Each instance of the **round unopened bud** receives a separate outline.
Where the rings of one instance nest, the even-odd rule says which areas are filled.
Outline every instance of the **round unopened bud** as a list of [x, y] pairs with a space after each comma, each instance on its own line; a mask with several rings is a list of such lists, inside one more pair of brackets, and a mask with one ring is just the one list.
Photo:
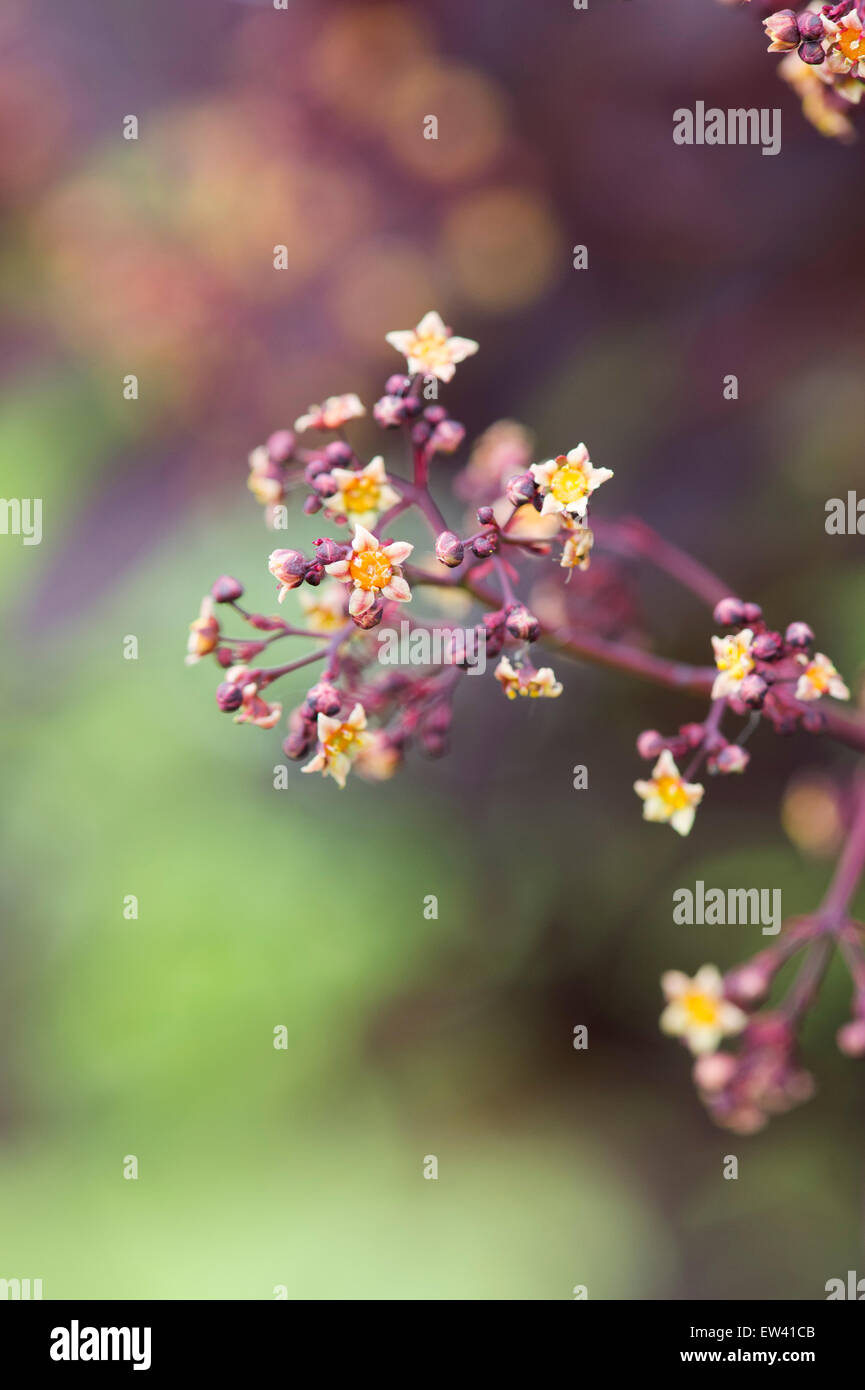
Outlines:
[[464, 558], [464, 544], [454, 532], [446, 531], [439, 534], [436, 540], [435, 551], [437, 559], [449, 568], [454, 568], [460, 565]]
[[760, 621], [762, 618], [763, 611], [760, 605], [750, 602], [743, 603], [744, 620], [747, 624], [752, 625]]
[[825, 52], [820, 40], [810, 40], [802, 43], [798, 50], [798, 55], [802, 62], [808, 65], [821, 65], [825, 60]]
[[423, 412], [424, 418], [433, 426], [440, 424], [447, 419], [447, 413], [446, 408], [438, 404], [434, 404], [426, 407]]
[[450, 454], [456, 452], [464, 441], [466, 432], [464, 426], [459, 422], [448, 418], [434, 426], [430, 442], [430, 450], [436, 453]]
[[825, 34], [822, 16], [809, 10], [804, 10], [797, 16], [797, 26], [799, 35], [803, 41], [821, 41]]
[[387, 378], [385, 385], [385, 393], [392, 396], [400, 397], [406, 394], [411, 388], [412, 380], [410, 376], [403, 374], [393, 374]]
[[422, 419], [415, 422], [411, 430], [411, 439], [414, 446], [420, 448], [426, 445], [430, 439], [432, 434], [432, 428], [427, 421]]
[[490, 525], [494, 520], [494, 512], [491, 506], [486, 505], [480, 507], [477, 512], [477, 520], [480, 525]]
[[308, 562], [302, 553], [293, 549], [277, 549], [272, 552], [268, 560], [268, 568], [270, 572], [279, 583], [290, 589], [298, 587], [303, 581]]
[[732, 1079], [737, 1069], [737, 1060], [731, 1053], [717, 1052], [700, 1056], [694, 1064], [692, 1072], [694, 1082], [700, 1090], [712, 1092], [724, 1089]]
[[750, 1007], [760, 1002], [767, 995], [772, 979], [772, 971], [765, 966], [751, 962], [734, 968], [726, 974], [724, 981], [724, 993], [726, 998], [743, 1007]]
[[658, 730], [645, 730], [638, 736], [636, 745], [639, 756], [647, 760], [657, 758], [665, 747], [665, 740]]
[[713, 612], [713, 618], [715, 623], [721, 626], [734, 626], [745, 622], [745, 604], [739, 599], [731, 596], [720, 600], [716, 605]]
[[836, 1035], [837, 1046], [842, 1053], [850, 1057], [860, 1057], [865, 1055], [865, 1019], [860, 1018], [848, 1022], [839, 1029]]
[[721, 774], [743, 773], [750, 760], [750, 754], [742, 746], [735, 744], [727, 744], [714, 756], [715, 769]]
[[369, 630], [380, 624], [382, 619], [384, 608], [384, 603], [378, 603], [361, 615], [353, 617], [353, 621], [358, 628], [365, 630]]
[[757, 636], [752, 643], [751, 654], [755, 659], [762, 661], [774, 661], [783, 653], [783, 640], [780, 633], [775, 631], [768, 631]]
[[243, 696], [242, 686], [227, 682], [221, 682], [216, 690], [216, 701], [220, 710], [224, 712], [233, 712], [241, 707]]
[[282, 744], [282, 749], [287, 758], [291, 760], [298, 760], [306, 756], [311, 746], [312, 739], [305, 729], [297, 729], [287, 735]]
[[506, 632], [505, 625], [505, 610], [497, 610], [484, 616], [482, 620], [482, 633], [485, 637], [485, 643], [484, 648], [487, 658], [491, 659], [499, 654], [503, 649]]
[[424, 401], [413, 395], [409, 395], [404, 398], [404, 408], [406, 418], [410, 420], [417, 420], [422, 414], [424, 410]]
[[321, 583], [325, 573], [324, 566], [318, 559], [309, 562], [307, 566], [304, 577], [306, 583], [316, 588]]
[[266, 649], [266, 643], [261, 641], [256, 641], [252, 640], [236, 644], [234, 654], [236, 662], [245, 663], [253, 659]]
[[354, 451], [348, 443], [342, 440], [334, 440], [327, 444], [324, 450], [324, 457], [329, 468], [337, 467], [344, 468], [350, 468], [355, 458]]
[[312, 459], [307, 463], [304, 469], [304, 478], [311, 485], [318, 475], [329, 471], [329, 466], [327, 460], [320, 456]]
[[517, 507], [532, 501], [537, 493], [537, 484], [532, 474], [527, 472], [520, 474], [514, 475], [507, 480], [505, 491], [507, 499], [513, 506]]
[[396, 394], [388, 394], [379, 399], [373, 406], [372, 411], [373, 417], [378, 425], [385, 429], [393, 429], [399, 427], [407, 418], [402, 397]]
[[316, 514], [322, 510], [323, 503], [319, 498], [311, 494], [304, 499], [303, 508], [304, 514], [311, 516]]
[[796, 48], [800, 41], [800, 33], [795, 13], [790, 9], [785, 9], [771, 15], [763, 21], [764, 28], [768, 37], [776, 43], [784, 45], [789, 48]]
[[280, 465], [287, 463], [293, 455], [296, 440], [294, 434], [291, 430], [283, 429], [275, 432], [267, 439], [265, 447], [271, 461]]
[[797, 651], [805, 650], [811, 646], [814, 641], [814, 633], [808, 624], [800, 621], [794, 621], [788, 625], [785, 634], [785, 639], [788, 645]]
[[244, 588], [235, 578], [223, 575], [214, 582], [211, 589], [211, 595], [217, 603], [231, 603], [236, 601], [244, 594]]
[[332, 475], [328, 472], [321, 472], [314, 479], [311, 485], [319, 497], [326, 499], [335, 495], [339, 490], [338, 486]]
[[341, 706], [342, 700], [340, 692], [331, 682], [322, 680], [311, 687], [306, 695], [302, 712], [312, 717], [322, 714], [331, 717], [337, 716]]
[[214, 653], [217, 664], [226, 669], [235, 664], [234, 656], [232, 648], [228, 647], [218, 647]]
[[510, 636], [516, 640], [527, 642], [535, 642], [540, 635], [540, 624], [537, 618], [522, 604], [515, 604], [508, 609], [505, 627]]
[[748, 708], [755, 709], [760, 709], [764, 702], [768, 689], [768, 684], [764, 679], [755, 673], [751, 673], [742, 681], [739, 691], [739, 697]]
[[476, 538], [472, 543], [471, 547], [472, 551], [477, 558], [487, 558], [495, 553], [498, 548], [498, 536], [496, 532], [490, 531]]
[[314, 553], [317, 560], [323, 565], [335, 563], [345, 558], [349, 551], [350, 547], [330, 537], [316, 539], [313, 544]]

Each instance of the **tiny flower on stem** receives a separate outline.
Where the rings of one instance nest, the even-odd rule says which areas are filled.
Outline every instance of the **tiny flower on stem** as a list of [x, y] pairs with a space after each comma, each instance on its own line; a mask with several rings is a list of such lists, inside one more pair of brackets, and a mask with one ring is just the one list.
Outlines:
[[582, 518], [586, 515], [591, 494], [604, 482], [614, 476], [612, 470], [605, 468], [595, 468], [590, 459], [586, 446], [582, 443], [566, 454], [531, 466], [530, 470], [543, 496], [542, 515], [565, 512]]
[[701, 784], [691, 784], [684, 781], [670, 751], [666, 748], [660, 755], [649, 780], [639, 780], [634, 783], [634, 790], [644, 801], [643, 815], [645, 820], [657, 822], [669, 822], [677, 833], [685, 837], [690, 831], [694, 821], [696, 808], [702, 800], [704, 789]]
[[[249, 723], [265, 729], [273, 728], [282, 716], [282, 707], [280, 703], [270, 704], [258, 695], [258, 683], [251, 681], [242, 688], [242, 703], [239, 711], [235, 716], [235, 723]], [[233, 672], [228, 672], [230, 679]]]
[[669, 1035], [683, 1038], [693, 1055], [714, 1053], [723, 1037], [740, 1033], [747, 1023], [746, 1015], [735, 1005], [724, 997], [722, 976], [714, 965], [703, 965], [693, 979], [679, 971], [668, 971], [662, 976], [661, 985], [668, 1003], [660, 1018], [660, 1026], [663, 1032]]
[[722, 638], [713, 635], [712, 642], [718, 674], [712, 687], [711, 698], [715, 699], [738, 696], [742, 682], [754, 669], [755, 663], [750, 652], [755, 635], [751, 629], [747, 628], [737, 634]]
[[852, 9], [836, 20], [832, 20], [826, 15], [822, 16], [824, 33], [822, 44], [826, 57], [826, 67], [829, 72], [865, 78], [865, 33], [862, 19], [856, 9]]
[[363, 705], [358, 701], [345, 721], [322, 714], [318, 714], [317, 725], [318, 749], [312, 760], [301, 769], [305, 773], [321, 772], [323, 776], [331, 776], [340, 788], [344, 788], [347, 776], [355, 759], [368, 742], [370, 735], [366, 733], [366, 715]]
[[563, 686], [556, 679], [554, 671], [548, 667], [537, 669], [529, 665], [523, 665], [519, 669], [515, 669], [507, 656], [503, 656], [494, 673], [508, 699], [515, 699], [518, 695], [533, 698], [557, 698], [563, 692]]
[[357, 394], [349, 393], [328, 398], [320, 405], [311, 405], [306, 413], [296, 420], [294, 428], [301, 433], [312, 429], [325, 431], [339, 429], [351, 420], [362, 417], [367, 413]]
[[352, 618], [360, 618], [374, 606], [379, 596], [397, 602], [408, 602], [411, 598], [410, 587], [402, 576], [401, 566], [415, 548], [407, 542], [392, 542], [386, 545], [361, 525], [356, 525], [352, 548], [348, 557], [325, 566], [327, 574], [353, 586], [348, 610]]
[[437, 312], [431, 311], [424, 316], [413, 330], [395, 331], [386, 334], [386, 341], [406, 357], [409, 373], [433, 376], [444, 382], [450, 381], [454, 375], [456, 365], [477, 352], [479, 345], [476, 341], [454, 336]]
[[325, 514], [330, 517], [345, 515], [352, 521], [367, 526], [374, 525], [380, 514], [386, 511], [399, 501], [399, 496], [389, 483], [382, 456], [376, 456], [361, 471], [334, 467], [329, 472], [337, 489], [336, 493], [326, 499]]
[[188, 639], [185, 664], [193, 665], [215, 650], [218, 644], [220, 632], [219, 622], [214, 615], [214, 603], [211, 596], [207, 595], [202, 599], [199, 617], [190, 624], [190, 635]]
[[805, 668], [798, 680], [794, 697], [801, 701], [815, 701], [826, 693], [840, 700], [850, 699], [850, 692], [831, 661], [823, 653], [816, 653], [810, 661], [802, 653], [796, 658]]
[[594, 544], [594, 535], [589, 527], [571, 517], [569, 513], [563, 513], [563, 529], [566, 536], [561, 554], [560, 566], [569, 569], [579, 568], [583, 572], [589, 568], [592, 548]]
[[308, 588], [302, 589], [299, 595], [300, 604], [304, 614], [304, 621], [309, 630], [324, 635], [332, 634], [340, 629], [346, 622], [346, 597], [344, 587], [336, 581], [332, 581], [311, 592]]

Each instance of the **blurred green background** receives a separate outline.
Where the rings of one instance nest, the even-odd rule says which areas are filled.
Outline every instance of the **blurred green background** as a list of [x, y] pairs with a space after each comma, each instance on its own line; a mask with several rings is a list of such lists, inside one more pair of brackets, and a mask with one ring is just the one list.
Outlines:
[[[597, 514], [638, 512], [718, 569], [780, 624], [803, 617], [853, 686], [862, 667], [862, 542], [824, 535], [823, 504], [861, 479], [863, 346], [850, 311], [862, 286], [860, 154], [826, 145], [786, 103], [783, 156], [681, 150], [669, 138], [670, 110], [692, 92], [730, 106], [784, 101], [747, 16], [675, 0], [679, 48], [669, 53], [670, 0], [643, 5], [640, 83], [611, 84], [596, 55], [616, 5], [530, 18], [519, 4], [298, 4], [286, 15], [235, 3], [10, 3], [0, 24], [4, 320], [0, 442], [4, 495], [45, 499], [41, 547], [2, 537], [4, 769], [0, 1050], [0, 1277], [42, 1278], [46, 1298], [244, 1298], [405, 1299], [568, 1299], [579, 1283], [596, 1299], [822, 1298], [824, 1282], [862, 1264], [861, 1068], [833, 1048], [849, 989], [834, 971], [805, 1039], [818, 1097], [748, 1140], [713, 1129], [692, 1093], [687, 1055], [656, 1032], [662, 969], [731, 964], [766, 944], [756, 928], [673, 927], [671, 892], [688, 884], [782, 886], [785, 917], [816, 905], [832, 861], [798, 853], [777, 814], [797, 765], [846, 774], [851, 759], [828, 744], [758, 735], [747, 780], [712, 784], [689, 842], [639, 820], [636, 733], [701, 715], [699, 704], [556, 661], [566, 696], [546, 708], [507, 705], [491, 679], [464, 682], [450, 757], [377, 786], [292, 777], [288, 792], [272, 789], [279, 736], [234, 726], [214, 709], [212, 667], [183, 667], [186, 628], [211, 580], [227, 570], [270, 612], [269, 537], [244, 483], [247, 450], [327, 393], [353, 389], [371, 401], [396, 363], [381, 338], [435, 304], [482, 348], [445, 398], [473, 435], [500, 415], [522, 419], [537, 433], [539, 458], [585, 438], [597, 463], [617, 470]], [[662, 580], [639, 578], [633, 596], [666, 652], [705, 662], [710, 619]], [[460, 115], [432, 152], [420, 146], [415, 116], [437, 108]], [[293, 271], [282, 281], [270, 269], [273, 243], [290, 243]], [[443, 463], [436, 488], [449, 517], [460, 520]], [[805, 294], [817, 239], [821, 246], [821, 295]], [[141, 113], [140, 142], [120, 140], [121, 117]], [[575, 242], [590, 246], [590, 273], [570, 269]], [[740, 374], [740, 401], [722, 401], [724, 373]], [[140, 401], [122, 400], [121, 378], [140, 374]], [[589, 764], [589, 792], [571, 789], [574, 764]], [[722, 1180], [724, 1155], [740, 1156], [739, 1180]], [[572, 1049], [575, 1025], [589, 1026], [589, 1050]], [[298, 538], [320, 534], [321, 521], [298, 518]], [[123, 919], [124, 895], [138, 895], [139, 920]], [[438, 1156], [439, 1181], [423, 1180], [424, 1156]], [[139, 660], [122, 659], [126, 634], [139, 638]], [[439, 896], [439, 920], [423, 918], [425, 895]], [[139, 1159], [139, 1180], [122, 1179], [127, 1154]]]

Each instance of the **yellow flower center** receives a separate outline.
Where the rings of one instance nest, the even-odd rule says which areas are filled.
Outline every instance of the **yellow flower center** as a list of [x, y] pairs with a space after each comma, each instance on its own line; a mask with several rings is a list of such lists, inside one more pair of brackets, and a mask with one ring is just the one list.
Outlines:
[[368, 476], [359, 476], [342, 492], [342, 497], [346, 511], [355, 512], [367, 512], [376, 509], [379, 498], [379, 486], [374, 479]]
[[743, 680], [754, 668], [754, 663], [747, 650], [741, 647], [734, 642], [727, 642], [723, 652], [716, 660], [716, 665], [719, 672], [728, 671], [737, 682]]
[[551, 481], [550, 490], [555, 499], [563, 504], [567, 504], [585, 497], [589, 489], [588, 479], [583, 469], [577, 465], [565, 463], [558, 468]]
[[853, 63], [865, 57], [865, 42], [861, 31], [851, 28], [846, 28], [841, 34], [838, 41], [839, 47], [846, 58]]
[[719, 1010], [719, 1001], [714, 998], [699, 991], [688, 991], [682, 1001], [692, 1023], [700, 1025], [710, 1025], [716, 1023]]
[[672, 811], [686, 808], [689, 804], [688, 797], [681, 778], [670, 776], [665, 776], [658, 779], [656, 786], [657, 795], [668, 808]]
[[325, 745], [326, 751], [333, 756], [347, 751], [357, 738], [357, 730], [351, 725], [344, 723], [330, 736]]
[[349, 569], [352, 578], [359, 587], [368, 590], [382, 589], [388, 584], [393, 574], [393, 568], [387, 555], [383, 551], [365, 550], [355, 554], [350, 562]]
[[829, 683], [830, 673], [825, 670], [820, 666], [812, 665], [806, 672], [806, 677], [814, 688], [821, 693], [826, 693], [829, 688]]
[[425, 336], [415, 338], [412, 347], [412, 356], [424, 361], [431, 366], [441, 365], [448, 360], [447, 339], [437, 334], [429, 334]]

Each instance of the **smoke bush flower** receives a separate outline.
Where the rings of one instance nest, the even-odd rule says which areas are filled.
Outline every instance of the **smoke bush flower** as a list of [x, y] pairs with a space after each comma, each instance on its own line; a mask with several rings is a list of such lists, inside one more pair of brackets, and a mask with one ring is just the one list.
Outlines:
[[433, 376], [444, 382], [449, 382], [454, 376], [456, 365], [477, 352], [479, 345], [474, 340], [454, 336], [437, 312], [431, 311], [424, 315], [414, 330], [394, 331], [386, 335], [387, 342], [407, 358], [408, 373]]
[[583, 519], [586, 515], [590, 496], [601, 484], [613, 476], [612, 470], [605, 468], [594, 468], [585, 445], [581, 443], [566, 455], [560, 455], [541, 464], [533, 464], [530, 470], [543, 496], [542, 515], [565, 512]]
[[378, 596], [400, 603], [411, 601], [411, 592], [400, 567], [413, 551], [414, 546], [405, 542], [394, 542], [383, 544], [363, 526], [357, 524], [352, 544], [352, 552], [349, 558], [336, 561], [326, 566], [326, 573], [353, 586], [348, 610], [352, 618], [360, 617], [371, 609]]
[[330, 470], [329, 476], [336, 485], [336, 492], [328, 499], [324, 509], [326, 516], [335, 517], [343, 514], [350, 520], [366, 527], [374, 525], [380, 514], [397, 504], [400, 498], [388, 481], [382, 456], [377, 456], [359, 471], [336, 467]]
[[711, 694], [713, 699], [739, 694], [741, 685], [745, 679], [754, 669], [755, 664], [751, 654], [751, 646], [754, 639], [754, 633], [746, 628], [734, 636], [723, 638], [712, 636], [712, 643], [718, 675], [714, 681]]
[[537, 669], [527, 664], [515, 669], [507, 657], [502, 657], [494, 673], [508, 699], [515, 699], [518, 695], [533, 698], [556, 698], [562, 694], [563, 686], [556, 679], [554, 671], [548, 667]]
[[633, 788], [644, 803], [643, 814], [645, 820], [657, 822], [668, 822], [678, 834], [685, 836], [689, 834], [694, 822], [696, 809], [703, 797], [704, 789], [701, 784], [692, 784], [684, 780], [669, 749], [665, 749], [660, 755], [649, 780], [637, 780]]
[[309, 430], [329, 431], [339, 429], [350, 421], [365, 416], [365, 408], [357, 395], [350, 393], [327, 398], [322, 405], [311, 405], [306, 412], [295, 421], [295, 430], [301, 434]]
[[805, 668], [800, 677], [796, 686], [795, 696], [797, 700], [809, 702], [818, 699], [826, 693], [840, 700], [847, 700], [850, 696], [849, 689], [839, 675], [832, 662], [823, 653], [817, 653], [810, 662], [804, 655], [800, 654], [797, 659]]
[[660, 1021], [661, 1030], [670, 1035], [683, 1038], [693, 1054], [714, 1053], [723, 1038], [741, 1032], [747, 1022], [747, 1017], [739, 1008], [724, 997], [722, 976], [714, 965], [704, 965], [693, 979], [678, 971], [667, 971], [662, 978], [662, 988], [668, 1002]]
[[366, 732], [366, 714], [362, 704], [357, 703], [345, 721], [319, 713], [317, 720], [318, 749], [313, 759], [301, 769], [305, 773], [321, 772], [323, 776], [331, 776], [340, 788], [344, 788], [352, 763], [370, 739]]

